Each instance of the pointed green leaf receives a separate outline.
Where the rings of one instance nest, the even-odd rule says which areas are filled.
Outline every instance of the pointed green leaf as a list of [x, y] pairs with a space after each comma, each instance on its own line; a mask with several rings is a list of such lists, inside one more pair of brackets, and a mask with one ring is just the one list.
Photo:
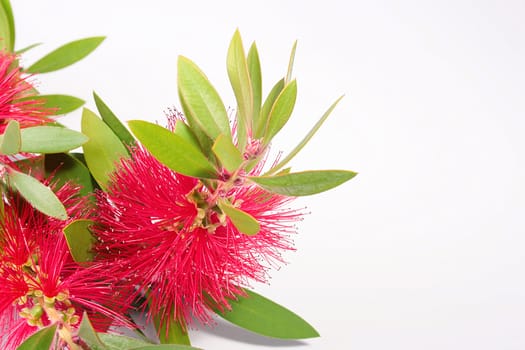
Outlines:
[[71, 255], [76, 262], [80, 263], [92, 261], [94, 256], [92, 249], [93, 245], [96, 241], [90, 229], [91, 226], [94, 225], [94, 221], [85, 219], [79, 219], [68, 224], [63, 230]]
[[253, 217], [249, 214], [237, 208], [230, 204], [226, 201], [220, 201], [218, 204], [220, 209], [224, 212], [225, 215], [229, 217], [229, 218], [233, 224], [240, 232], [250, 236], [258, 233], [260, 229], [260, 225], [258, 221]]
[[230, 302], [232, 310], [223, 312], [215, 311], [223, 318], [236, 325], [259, 334], [271, 337], [285, 339], [301, 339], [319, 337], [318, 333], [313, 327], [300, 317], [291, 311], [276, 303], [254, 292], [244, 289], [248, 297], [241, 297], [237, 300]]
[[243, 157], [230, 138], [222, 134], [217, 137], [217, 138], [212, 148], [213, 151], [219, 160], [221, 164], [228, 172], [232, 173], [238, 169], [241, 165], [243, 161]]
[[21, 145], [21, 151], [31, 153], [54, 153], [65, 152], [81, 146], [88, 141], [88, 137], [82, 133], [62, 127], [52, 126], [38, 126], [21, 129], [21, 136], [22, 140]]
[[101, 188], [105, 190], [108, 183], [110, 174], [115, 170], [116, 166], [121, 159], [129, 156], [127, 150], [119, 139], [112, 131], [98, 116], [88, 109], [84, 108], [81, 123], [81, 131], [90, 139], [82, 145], [86, 163], [93, 176]]
[[173, 133], [179, 136], [185, 140], [187, 142], [191, 144], [196, 148], [199, 148], [200, 146], [198, 141], [192, 130], [190, 128], [183, 120], [177, 120]]
[[71, 181], [81, 186], [80, 195], [84, 196], [92, 193], [94, 189], [93, 180], [89, 171], [82, 161], [69, 154], [62, 153], [50, 154], [45, 155], [45, 168], [47, 176], [53, 174], [53, 180], [57, 182], [60, 187], [65, 183]]
[[341, 96], [333, 103], [314, 126], [297, 146], [283, 159], [265, 175], [273, 174], [284, 166], [299, 153], [302, 149], [310, 140], [320, 128], [339, 102], [344, 96]]
[[58, 70], [71, 65], [82, 59], [88, 55], [100, 45], [105, 38], [106, 37], [92, 37], [74, 41], [64, 45], [53, 51], [42, 58], [25, 70], [29, 73], [45, 73]]
[[138, 120], [128, 121], [129, 128], [137, 138], [152, 155], [165, 165], [175, 171], [182, 174], [195, 177], [210, 178], [217, 178], [217, 173], [215, 169], [204, 155], [200, 149], [196, 148], [193, 144], [188, 142], [183, 138], [156, 124]]
[[285, 84], [287, 84], [291, 82], [292, 75], [293, 71], [293, 67], [294, 63], [296, 50], [297, 46], [297, 41], [295, 41], [292, 48], [290, 56], [289, 63], [285, 80]]
[[243, 45], [239, 30], [236, 30], [231, 41], [228, 51], [227, 58], [227, 68], [228, 74], [237, 102], [238, 109], [237, 114], [238, 142], [240, 150], [243, 151], [247, 140], [246, 138], [251, 127], [253, 118], [253, 99], [252, 84], [250, 79], [250, 75]]
[[36, 97], [32, 97], [32, 99], [37, 100], [43, 100], [44, 104], [42, 105], [46, 108], [52, 109], [56, 109], [53, 113], [53, 115], [61, 115], [69, 113], [81, 107], [85, 102], [85, 101], [74, 96], [54, 94], [55, 95], [40, 95]]
[[192, 61], [185, 57], [179, 55], [178, 64], [178, 82], [179, 94], [182, 100], [181, 102], [185, 110], [185, 115], [189, 122], [193, 130], [196, 126], [204, 132], [213, 140], [221, 133], [230, 136], [231, 132], [228, 116], [222, 100], [215, 89], [201, 70]]
[[16, 54], [19, 55], [20, 55], [38, 46], [42, 44], [43, 43], [35, 43], [33, 44], [32, 44], [16, 51]]
[[94, 329], [90, 321], [86, 312], [84, 312], [82, 318], [78, 331], [78, 336], [89, 346], [90, 350], [110, 350], [102, 342], [98, 335]]
[[103, 120], [120, 139], [124, 145], [130, 146], [134, 146], [136, 143], [136, 141], [128, 130], [111, 110], [97, 94], [93, 92], [94, 99], [98, 110]]
[[179, 88], [179, 97], [182, 108], [187, 121], [192, 132], [198, 140], [201, 150], [203, 150], [204, 154], [207, 155], [210, 153], [213, 142], [211, 138], [202, 130], [195, 118], [193, 118], [190, 110], [181, 94]]
[[260, 139], [264, 134], [265, 129], [268, 121], [268, 117], [273, 106], [277, 98], [282, 91], [284, 87], [284, 79], [281, 79], [275, 84], [266, 99], [261, 110], [259, 119], [255, 129], [255, 138]]
[[351, 171], [341, 170], [317, 170], [313, 171], [308, 171], [271, 176], [250, 177], [251, 180], [261, 187], [271, 192], [291, 196], [303, 196], [310, 195], [326, 191], [335, 187], [353, 178], [357, 173]]
[[253, 111], [252, 130], [255, 130], [256, 126], [257, 126], [260, 115], [262, 100], [262, 76], [259, 56], [257, 48], [255, 42], [251, 46], [248, 53], [247, 61], [251, 84], [252, 88], [253, 98]]
[[265, 133], [264, 134], [264, 143], [268, 144], [273, 138], [289, 120], [295, 104], [297, 93], [297, 85], [295, 80], [286, 85], [277, 98], [269, 114]]
[[68, 215], [63, 205], [50, 188], [29, 175], [19, 172], [13, 169], [8, 169], [8, 176], [10, 183], [34, 208], [47, 215], [53, 217], [63, 220], [67, 219]]
[[161, 324], [161, 318], [159, 315], [155, 315], [154, 320], [155, 328], [157, 331], [159, 338], [161, 344], [177, 344], [186, 345], [190, 346], [191, 344], [188, 332], [181, 327], [180, 323], [176, 320], [170, 320], [168, 327], [170, 328], [166, 329], [167, 323]]
[[152, 345], [151, 343], [148, 343], [141, 340], [124, 336], [112, 334], [104, 333], [98, 333], [99, 338], [107, 348], [109, 350], [113, 350], [134, 349], [140, 347]]
[[42, 329], [32, 335], [20, 345], [17, 348], [17, 350], [45, 350], [50, 349], [52, 344], [55, 336], [57, 325], [55, 324], [48, 327]]
[[11, 5], [9, 0], [0, 0], [0, 51], [5, 49], [9, 52], [13, 52], [15, 44], [15, 27], [13, 14]]
[[8, 124], [3, 135], [1, 135], [0, 140], [0, 152], [5, 155], [11, 155], [16, 154], [20, 152], [21, 141], [20, 126], [17, 120], [11, 120]]

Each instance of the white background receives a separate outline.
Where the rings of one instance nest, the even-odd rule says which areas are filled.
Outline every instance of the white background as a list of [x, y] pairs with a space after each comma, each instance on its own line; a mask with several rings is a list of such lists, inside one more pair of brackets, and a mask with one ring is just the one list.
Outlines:
[[[24, 56], [26, 65], [67, 41], [96, 34], [109, 37], [93, 55], [74, 66], [39, 78], [41, 92], [68, 93], [90, 100], [86, 105], [93, 109], [90, 93], [94, 89], [122, 119], [164, 120], [164, 110], [178, 104], [176, 89], [176, 61], [179, 53], [191, 58], [202, 68], [230, 106], [235, 106], [225, 69], [226, 50], [233, 31], [239, 27], [246, 45], [256, 39], [262, 61], [265, 92], [284, 74], [292, 41], [299, 39], [295, 72], [299, 85], [298, 103], [290, 124], [275, 143], [275, 149], [290, 150], [338, 95], [347, 95], [318, 135], [293, 163], [296, 169], [348, 168], [360, 172], [358, 177], [336, 190], [299, 201], [298, 206], [307, 205], [311, 213], [301, 225], [296, 240], [298, 251], [286, 256], [290, 264], [273, 273], [271, 287], [255, 285], [255, 289], [290, 308], [312, 323], [323, 337], [294, 343], [264, 339], [222, 324], [213, 330], [193, 331], [193, 345], [207, 349], [252, 349], [269, 348], [382, 350], [387, 349], [525, 349], [525, 166], [524, 111], [525, 51], [524, 2], [518, 1], [167, 1], [44, 1], [14, 0], [18, 34], [17, 49], [38, 41], [46, 43]], [[76, 111], [62, 121], [78, 129], [80, 112]]]

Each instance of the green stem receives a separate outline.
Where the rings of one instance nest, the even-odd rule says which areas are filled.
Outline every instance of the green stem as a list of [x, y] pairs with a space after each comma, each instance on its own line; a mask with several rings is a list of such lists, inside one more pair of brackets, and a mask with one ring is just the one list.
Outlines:
[[[171, 319], [167, 326], [165, 323], [161, 325], [161, 318], [159, 314], [154, 317], [155, 326], [157, 330], [161, 344], [172, 344], [191, 345], [190, 339], [187, 330], [183, 328], [181, 324], [177, 320]], [[168, 328], [165, 327], [168, 326]]]

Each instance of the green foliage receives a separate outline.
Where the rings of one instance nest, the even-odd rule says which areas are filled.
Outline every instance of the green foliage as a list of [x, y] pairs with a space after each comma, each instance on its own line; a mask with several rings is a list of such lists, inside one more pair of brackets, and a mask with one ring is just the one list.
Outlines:
[[223, 212], [231, 221], [233, 224], [240, 232], [250, 236], [258, 233], [260, 229], [260, 225], [258, 221], [253, 217], [249, 214], [235, 207], [225, 200], [223, 200], [218, 202], [218, 206]]
[[9, 52], [13, 52], [15, 44], [15, 27], [13, 14], [11, 5], [9, 0], [0, 0], [0, 51], [5, 50]]
[[47, 215], [53, 217], [63, 220], [67, 219], [68, 215], [63, 205], [51, 189], [40, 182], [36, 179], [26, 174], [22, 173], [8, 167], [8, 173], [7, 173], [9, 182], [34, 208]]
[[58, 153], [56, 154], [49, 154], [45, 155], [45, 169], [47, 176], [53, 175], [53, 181], [57, 182], [57, 186], [61, 186], [65, 183], [71, 181], [81, 186], [80, 191], [80, 195], [87, 195], [93, 192], [94, 188], [93, 178], [85, 164], [78, 158], [79, 154], [72, 154]]
[[88, 137], [82, 133], [62, 127], [54, 126], [38, 126], [21, 129], [21, 151], [31, 153], [56, 153], [65, 152], [81, 146], [88, 141]]
[[79, 219], [68, 224], [63, 230], [71, 255], [76, 262], [81, 263], [92, 261], [94, 255], [92, 250], [93, 244], [97, 241], [89, 228], [96, 223], [94, 221], [85, 219]]
[[3, 135], [0, 135], [0, 152], [5, 155], [11, 155], [16, 154], [20, 152], [21, 142], [20, 126], [18, 122], [14, 120], [10, 120], [5, 130]]
[[239, 169], [243, 161], [243, 157], [239, 151], [235, 146], [230, 138], [222, 134], [217, 137], [217, 138], [212, 148], [213, 151], [219, 160], [221, 164], [228, 172], [232, 173]]
[[90, 350], [106, 350], [108, 349], [98, 336], [91, 323], [86, 312], [84, 312], [81, 323], [78, 329], [78, 336], [89, 346]]
[[313, 327], [300, 317], [291, 311], [276, 303], [254, 292], [244, 289], [248, 297], [241, 297], [230, 302], [231, 307], [231, 311], [215, 311], [223, 318], [236, 325], [259, 334], [271, 337], [285, 339], [301, 339], [319, 337], [318, 333]]
[[251, 127], [253, 130], [257, 124], [260, 117], [261, 106], [262, 102], [262, 76], [258, 51], [254, 41], [249, 50], [247, 58], [247, 62], [251, 84], [251, 88], [253, 95], [253, 115]]
[[315, 170], [313, 171], [308, 171], [271, 176], [248, 177], [254, 182], [261, 187], [271, 192], [289, 196], [305, 196], [323, 192], [333, 188], [349, 180], [358, 174], [354, 172], [343, 170]]
[[256, 124], [254, 128], [254, 137], [259, 139], [263, 136], [266, 129], [266, 126], [268, 122], [268, 117], [273, 106], [277, 98], [283, 89], [285, 84], [283, 78], [276, 83], [271, 90], [266, 99], [263, 105], [261, 110], [259, 119]]
[[17, 350], [45, 350], [50, 349], [52, 344], [55, 337], [57, 326], [56, 324], [47, 327], [42, 329], [32, 335], [28, 338], [21, 344], [17, 348]]
[[269, 113], [266, 127], [264, 133], [264, 143], [268, 145], [273, 138], [288, 121], [292, 113], [295, 104], [297, 93], [297, 85], [295, 80], [286, 85], [277, 97]]
[[107, 124], [117, 137], [121, 140], [124, 145], [129, 146], [133, 146], [136, 144], [135, 140], [131, 134], [112, 111], [100, 97], [94, 92], [93, 93], [94, 98], [97, 108], [97, 109], [101, 116], [103, 121]]
[[88, 109], [84, 109], [81, 122], [81, 129], [84, 134], [89, 137], [89, 141], [83, 144], [83, 149], [86, 163], [93, 176], [101, 188], [105, 190], [108, 183], [110, 174], [114, 171], [116, 166], [121, 159], [129, 156], [128, 152], [120, 140], [106, 124], [95, 114]]
[[52, 95], [39, 95], [36, 99], [44, 101], [44, 107], [51, 109], [56, 109], [53, 113], [53, 115], [61, 115], [69, 113], [79, 108], [84, 105], [85, 101], [76, 97], [67, 95], [54, 94]]
[[25, 70], [29, 73], [45, 73], [55, 71], [64, 68], [73, 64], [87, 56], [99, 46], [106, 37], [92, 37], [73, 41], [58, 48], [45, 56]]
[[200, 149], [195, 147], [194, 145], [178, 135], [162, 127], [152, 123], [137, 120], [127, 122], [133, 133], [137, 138], [151, 153], [156, 158], [162, 163], [171, 169], [182, 174], [195, 177], [208, 178], [217, 178], [217, 171], [205, 156]]
[[106, 347], [107, 350], [112, 350], [135, 349], [139, 347], [153, 345], [150, 343], [148, 343], [142, 340], [137, 339], [119, 335], [103, 333], [98, 333], [98, 337]]
[[154, 322], [159, 338], [161, 344], [177, 344], [186, 345], [190, 346], [191, 344], [188, 332], [181, 325], [177, 320], [169, 320], [172, 322], [166, 322], [162, 323], [158, 314], [154, 318]]

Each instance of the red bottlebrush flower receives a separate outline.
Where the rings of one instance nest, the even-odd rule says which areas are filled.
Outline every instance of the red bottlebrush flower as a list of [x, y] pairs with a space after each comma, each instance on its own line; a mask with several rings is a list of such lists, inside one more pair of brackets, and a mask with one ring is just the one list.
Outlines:
[[27, 75], [23, 75], [21, 67], [18, 66], [18, 57], [14, 54], [3, 51], [0, 51], [0, 134], [4, 132], [7, 124], [11, 120], [17, 120], [22, 128], [44, 124], [51, 120], [47, 118], [52, 114], [53, 110], [44, 107], [42, 99], [36, 99], [37, 94], [32, 85], [27, 79]]
[[17, 194], [9, 192], [4, 194], [4, 211], [0, 225], [0, 323], [3, 336], [0, 342], [0, 348], [8, 350], [14, 349], [30, 335], [40, 328], [57, 323], [60, 330], [57, 344], [67, 345], [78, 325], [84, 311], [88, 312], [96, 328], [100, 330], [106, 330], [113, 320], [122, 325], [127, 323], [118, 312], [125, 310], [118, 303], [118, 296], [111, 286], [117, 281], [106, 273], [106, 266], [98, 263], [82, 266], [73, 261], [62, 230], [72, 220], [89, 217], [91, 211], [86, 205], [86, 200], [78, 197], [78, 189], [67, 183], [56, 192], [58, 198], [62, 200], [68, 210], [70, 218], [67, 222], [47, 217], [33, 208]]
[[[184, 326], [192, 314], [205, 324], [211, 320], [209, 308], [229, 309], [228, 300], [244, 294], [240, 286], [245, 286], [251, 281], [266, 282], [268, 269], [275, 263], [282, 262], [281, 251], [293, 249], [289, 234], [296, 232], [294, 223], [302, 217], [299, 211], [285, 208], [291, 198], [269, 193], [250, 184], [233, 187], [225, 193], [212, 193], [197, 179], [178, 174], [161, 164], [148, 152], [140, 147], [132, 149], [132, 159], [122, 160], [119, 169], [113, 174], [107, 193], [98, 192], [99, 218], [100, 226], [96, 233], [99, 239], [98, 251], [101, 258], [111, 260], [115, 266], [114, 273], [129, 281], [129, 288], [139, 284], [139, 293], [145, 294], [151, 315], [159, 315], [165, 323], [175, 319]], [[260, 230], [256, 236], [248, 236], [240, 232], [216, 207], [217, 197], [227, 197], [232, 203], [258, 220], [260, 224]]]

